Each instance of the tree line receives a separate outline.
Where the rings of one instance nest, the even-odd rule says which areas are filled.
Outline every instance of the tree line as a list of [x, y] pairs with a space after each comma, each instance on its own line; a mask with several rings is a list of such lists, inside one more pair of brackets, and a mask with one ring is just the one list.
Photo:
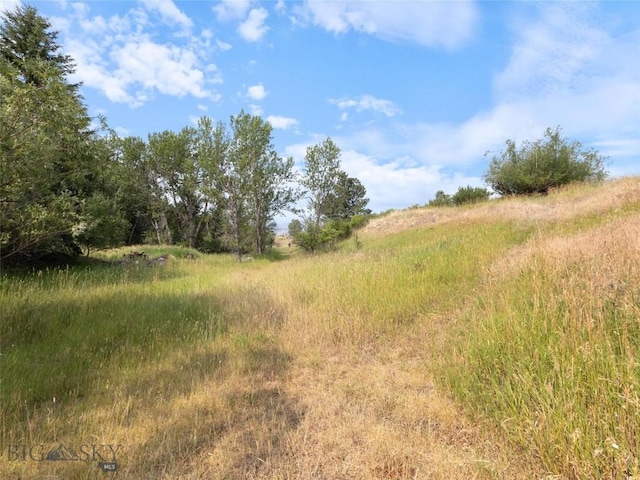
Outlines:
[[340, 150], [329, 138], [308, 150], [304, 175], [295, 171], [293, 159], [279, 157], [273, 144], [272, 126], [260, 117], [241, 112], [226, 123], [202, 116], [196, 127], [188, 126], [178, 132], [168, 131], [151, 133], [146, 140], [139, 137], [121, 137], [109, 128], [105, 118], [90, 119], [77, 85], [67, 79], [74, 71], [73, 58], [58, 53], [57, 34], [34, 7], [19, 7], [3, 14], [0, 30], [0, 227], [0, 258], [6, 262], [38, 258], [55, 251], [75, 255], [95, 249], [150, 242], [168, 244], [178, 243], [208, 252], [233, 252], [239, 257], [248, 250], [261, 255], [274, 241], [276, 217], [286, 211], [299, 211], [297, 204], [307, 194], [316, 227], [327, 217], [347, 219], [366, 205], [365, 190], [360, 182], [339, 169]]
[[[96, 249], [140, 243], [182, 244], [206, 252], [233, 252], [239, 259], [244, 252], [264, 253], [274, 242], [277, 215], [290, 211], [300, 216], [289, 224], [289, 232], [297, 245], [310, 252], [330, 248], [365, 222], [370, 212], [364, 186], [340, 168], [340, 150], [330, 138], [307, 148], [302, 172], [295, 171], [293, 159], [279, 156], [273, 144], [272, 126], [260, 117], [241, 112], [226, 123], [202, 116], [196, 126], [188, 126], [177, 132], [167, 130], [149, 134], [147, 139], [118, 136], [102, 117], [90, 119], [77, 85], [67, 79], [75, 70], [73, 58], [59, 53], [58, 34], [34, 7], [18, 7], [1, 15], [0, 35], [0, 261], [18, 262], [40, 258], [56, 251], [75, 256]], [[564, 139], [559, 128], [546, 130], [544, 139], [518, 146], [510, 139], [505, 150], [492, 158], [484, 179], [494, 192], [502, 195], [541, 194], [570, 182], [604, 180], [604, 157], [592, 150], [583, 150], [581, 143]], [[430, 206], [457, 205], [489, 199], [488, 189], [468, 186], [451, 195], [438, 191]], [[302, 198], [307, 198], [306, 208], [299, 208]]]

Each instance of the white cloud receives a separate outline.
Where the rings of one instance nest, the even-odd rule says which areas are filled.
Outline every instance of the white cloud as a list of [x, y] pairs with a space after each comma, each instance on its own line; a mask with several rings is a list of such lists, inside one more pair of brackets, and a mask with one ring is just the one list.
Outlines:
[[109, 30], [109, 26], [106, 20], [101, 16], [97, 16], [91, 19], [85, 17], [80, 21], [80, 25], [83, 30], [90, 33], [94, 34], [107, 32]]
[[[636, 163], [638, 149], [633, 147], [640, 135], [640, 70], [630, 59], [637, 58], [640, 41], [640, 28], [617, 36], [613, 30], [606, 31], [607, 25], [595, 4], [566, 2], [562, 3], [543, 3], [538, 6], [533, 19], [515, 19], [513, 26], [515, 39], [510, 60], [502, 72], [497, 75], [495, 83], [495, 95], [499, 106], [510, 105], [531, 127], [527, 133], [534, 136], [528, 139], [540, 138], [545, 128], [560, 125], [567, 137], [578, 139], [586, 146], [584, 139], [589, 138], [593, 145], [605, 146], [601, 153], [615, 157], [623, 162]], [[504, 124], [505, 129], [513, 134], [513, 129]], [[614, 143], [616, 147], [605, 147]]]
[[171, 26], [178, 25], [186, 29], [190, 29], [193, 25], [191, 19], [185, 14], [174, 4], [172, 0], [141, 0], [144, 5], [148, 10], [158, 12], [165, 23]]
[[279, 116], [275, 116], [271, 115], [266, 118], [268, 124], [269, 122], [274, 129], [280, 129], [287, 130], [294, 127], [300, 123], [296, 119], [289, 117]]
[[261, 106], [256, 104], [249, 104], [249, 109], [252, 115], [255, 116], [262, 116], [264, 112]]
[[334, 99], [329, 100], [330, 103], [336, 105], [339, 109], [344, 110], [351, 108], [355, 108], [358, 111], [370, 110], [381, 113], [388, 117], [392, 117], [402, 112], [392, 101], [375, 98], [370, 95], [362, 95], [353, 99], [346, 98]]
[[246, 20], [238, 26], [238, 32], [243, 39], [250, 42], [255, 42], [260, 40], [266, 33], [270, 29], [264, 23], [268, 15], [267, 9], [262, 8], [252, 9], [249, 14]]
[[512, 97], [557, 94], [564, 94], [580, 87], [585, 71], [592, 70], [608, 43], [607, 34], [589, 22], [591, 6], [587, 4], [573, 3], [559, 4], [549, 3], [540, 8], [538, 21], [524, 20], [515, 20], [513, 27], [516, 35], [516, 39], [508, 65], [497, 77], [495, 87], [501, 97]]
[[477, 6], [472, 2], [459, 1], [453, 2], [410, 2], [406, 1], [398, 2], [360, 1], [350, 0], [348, 1], [334, 2], [306, 1], [303, 6], [294, 9], [296, 23], [309, 22], [337, 34], [345, 33], [351, 30], [377, 36], [387, 40], [414, 43], [425, 46], [442, 46], [448, 48], [458, 47], [471, 39], [478, 17]]
[[[131, 19], [127, 16], [121, 16], [115, 15], [109, 18], [108, 23], [110, 30], [116, 35], [129, 35], [132, 30], [132, 24]], [[136, 24], [140, 30], [146, 26], [146, 20], [142, 18], [142, 15], [137, 15]]]
[[21, 6], [23, 5], [21, 1], [19, 0], [0, 0], [0, 14], [4, 13], [6, 11], [11, 11], [15, 10], [16, 7]]
[[[81, 81], [87, 87], [100, 90], [113, 102], [126, 103], [133, 107], [142, 105], [158, 94], [181, 97], [188, 95], [198, 98], [207, 98], [212, 101], [220, 101], [220, 95], [209, 90], [206, 85], [223, 83], [222, 74], [214, 63], [207, 62], [211, 49], [206, 47], [211, 43], [212, 32], [205, 29], [200, 36], [193, 35], [178, 41], [182, 44], [153, 42], [150, 37], [156, 32], [146, 30], [153, 28], [144, 10], [140, 8], [132, 8], [123, 16], [115, 15], [106, 19], [100, 16], [91, 17], [88, 8], [77, 8], [75, 3], [74, 14], [66, 19], [70, 27], [61, 31], [66, 36], [62, 43], [77, 65], [73, 80]], [[181, 27], [191, 27], [191, 22], [171, 1], [157, 2], [145, 2], [149, 10], [159, 13], [165, 22], [172, 22]], [[74, 22], [81, 27], [72, 34]]]
[[210, 64], [205, 66], [204, 70], [207, 72], [207, 77], [206, 82], [214, 84], [220, 84], [224, 83], [222, 74], [218, 68], [215, 64]]
[[247, 96], [253, 100], [259, 101], [263, 99], [267, 96], [267, 93], [263, 85], [255, 85], [254, 86], [250, 86], [247, 90]]
[[174, 46], [157, 44], [147, 40], [131, 41], [120, 47], [114, 48], [111, 52], [112, 59], [118, 67], [116, 71], [117, 76], [130, 83], [138, 83], [146, 89], [156, 89], [161, 93], [181, 97], [187, 94], [200, 98], [206, 97], [208, 93], [204, 88], [204, 75], [197, 65], [197, 57], [193, 52]]
[[277, 13], [281, 15], [285, 14], [287, 9], [284, 0], [278, 0], [274, 8], [274, 9]]
[[[454, 193], [459, 186], [467, 185], [480, 186], [483, 182], [476, 176], [445, 172], [442, 165], [422, 163], [410, 155], [402, 154], [397, 145], [388, 145], [383, 155], [378, 155], [377, 148], [389, 141], [382, 132], [370, 131], [367, 137], [375, 146], [371, 148], [362, 148], [361, 138], [354, 142], [352, 137], [331, 137], [341, 150], [341, 168], [351, 176], [358, 178], [367, 190], [367, 196], [370, 200], [369, 206], [375, 213], [394, 208], [403, 208], [418, 204], [426, 204], [438, 190]], [[324, 135], [314, 135], [305, 143], [291, 145], [285, 149], [285, 155], [293, 157], [299, 168], [303, 165], [307, 147], [323, 140]], [[392, 155], [391, 159], [386, 155]]]
[[224, 0], [214, 6], [213, 9], [216, 14], [219, 21], [225, 22], [233, 20], [239, 20], [245, 17], [250, 7], [250, 0]]
[[[87, 4], [79, 2], [74, 2], [70, 4], [72, 10], [73, 10], [81, 15], [85, 15], [89, 13], [90, 8]], [[64, 11], [69, 5], [66, 0], [61, 0], [61, 6]]]
[[106, 62], [102, 57], [103, 52], [101, 48], [95, 41], [88, 39], [79, 40], [73, 39], [66, 42], [67, 47], [76, 64], [76, 72], [73, 76], [74, 79], [83, 82], [85, 86], [101, 90], [110, 100], [120, 103], [128, 103], [133, 106], [138, 106], [142, 104], [127, 92], [127, 83], [118, 78], [113, 75], [109, 74]]
[[[538, 5], [537, 15], [513, 27], [517, 33], [510, 60], [496, 76], [494, 105], [460, 123], [392, 123], [383, 128], [367, 127], [353, 133], [333, 138], [342, 150], [343, 169], [361, 180], [367, 189], [374, 211], [425, 203], [440, 189], [453, 194], [460, 185], [480, 186], [489, 161], [483, 154], [488, 151], [496, 153], [503, 150], [507, 139], [519, 142], [542, 138], [545, 128], [560, 125], [565, 136], [616, 160], [612, 175], [637, 173], [640, 144], [640, 70], [629, 59], [637, 57], [637, 47], [640, 43], [640, 29], [616, 36], [606, 31], [602, 20], [589, 5], [570, 3]], [[373, 101], [361, 103], [361, 98], [340, 98], [331, 101], [346, 113], [350, 110], [380, 104]], [[304, 150], [293, 148], [299, 159], [304, 158]]]
[[190, 50], [174, 46], [156, 44], [145, 38], [131, 39], [120, 45], [113, 45], [107, 52], [93, 41], [87, 39], [68, 41], [67, 45], [77, 65], [77, 73], [75, 77], [87, 86], [101, 90], [110, 100], [120, 103], [127, 103], [134, 107], [139, 106], [147, 101], [151, 92], [156, 91], [168, 95], [181, 97], [185, 95], [191, 95], [198, 98], [214, 97], [204, 86], [205, 78], [203, 70], [199, 67], [196, 55]]
[[115, 127], [114, 129], [117, 134], [121, 137], [123, 137], [123, 138], [131, 135], [131, 133], [127, 128], [121, 127]]
[[352, 150], [343, 150], [341, 157], [341, 166], [349, 175], [358, 178], [367, 190], [367, 197], [371, 199], [368, 207], [375, 212], [379, 212], [394, 208], [405, 208], [413, 205], [426, 203], [435, 196], [435, 192], [439, 190], [454, 193], [459, 186], [474, 185], [479, 187], [482, 183], [480, 178], [458, 174], [444, 173], [439, 166], [417, 164], [410, 159], [399, 157], [390, 162], [380, 163], [375, 157], [358, 153]]
[[224, 42], [220, 40], [216, 40], [216, 44], [217, 46], [222, 52], [230, 50], [232, 47], [232, 45], [228, 43]]

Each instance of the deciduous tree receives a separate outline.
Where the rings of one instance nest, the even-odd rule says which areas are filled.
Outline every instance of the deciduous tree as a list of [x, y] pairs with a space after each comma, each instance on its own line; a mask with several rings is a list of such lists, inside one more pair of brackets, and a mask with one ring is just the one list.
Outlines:
[[580, 142], [574, 141], [570, 142], [562, 137], [560, 126], [553, 130], [549, 128], [545, 131], [543, 139], [532, 142], [524, 142], [519, 149], [514, 140], [507, 140], [505, 150], [498, 155], [494, 155], [484, 178], [487, 184], [496, 192], [503, 195], [516, 194], [546, 194], [549, 189], [576, 182], [603, 180], [607, 176], [603, 166], [607, 159], [593, 150], [584, 150]]
[[272, 126], [260, 117], [247, 114], [242, 111], [236, 116], [232, 116], [230, 120], [231, 135], [225, 163], [223, 182], [228, 204], [232, 226], [234, 249], [239, 258], [243, 246], [250, 248], [258, 254], [262, 254], [267, 246], [268, 239], [273, 238], [273, 221], [275, 216], [291, 208], [299, 197], [298, 190], [294, 183], [293, 158], [283, 159], [276, 152], [272, 142]]
[[156, 181], [169, 201], [181, 239], [188, 247], [195, 247], [203, 222], [202, 213], [208, 209], [208, 200], [202, 193], [204, 173], [201, 166], [197, 160], [195, 149], [196, 141], [196, 129], [189, 127], [184, 127], [178, 134], [168, 131], [150, 134], [148, 144], [150, 157], [149, 161], [156, 178]]
[[316, 227], [320, 227], [323, 216], [323, 212], [326, 207], [328, 201], [335, 192], [339, 177], [340, 172], [340, 157], [341, 153], [339, 147], [335, 144], [331, 138], [326, 138], [322, 143], [308, 147], [306, 151], [304, 175], [302, 179], [302, 184], [306, 191], [309, 198], [309, 207], [311, 211], [313, 221]]

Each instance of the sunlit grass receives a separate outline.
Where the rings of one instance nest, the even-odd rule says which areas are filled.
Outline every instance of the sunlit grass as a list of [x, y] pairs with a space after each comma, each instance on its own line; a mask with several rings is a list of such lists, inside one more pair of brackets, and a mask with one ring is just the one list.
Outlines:
[[[631, 478], [638, 475], [640, 392], [640, 284], [640, 189], [633, 177], [602, 186], [571, 187], [543, 198], [506, 200], [457, 209], [416, 209], [383, 217], [359, 233], [359, 242], [348, 240], [332, 253], [310, 257], [289, 246], [242, 264], [229, 255], [201, 255], [180, 247], [131, 247], [96, 254], [105, 264], [28, 274], [3, 274], [0, 284], [0, 395], [3, 450], [0, 465], [9, 478], [36, 478], [45, 474], [70, 479], [92, 479], [101, 474], [94, 462], [8, 462], [7, 445], [120, 444], [118, 478], [448, 478]], [[115, 264], [130, 252], [143, 250], [151, 257], [170, 255], [166, 265]]]
[[640, 417], [640, 248], [640, 217], [636, 215], [567, 237], [540, 237], [518, 254], [529, 257], [517, 264], [518, 269], [505, 271], [502, 281], [488, 281], [484, 292], [467, 314], [466, 330], [461, 332], [442, 367], [448, 385], [470, 410], [493, 420], [505, 430], [509, 439], [537, 459], [552, 473], [567, 478], [632, 478], [640, 473], [640, 439], [638, 428]]

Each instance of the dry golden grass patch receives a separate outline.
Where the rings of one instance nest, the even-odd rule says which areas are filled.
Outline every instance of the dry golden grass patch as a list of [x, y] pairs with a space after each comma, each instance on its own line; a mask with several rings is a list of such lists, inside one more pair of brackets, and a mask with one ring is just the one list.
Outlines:
[[601, 184], [588, 185], [572, 185], [550, 192], [548, 196], [502, 198], [469, 207], [427, 207], [397, 211], [372, 221], [363, 230], [363, 235], [389, 235], [416, 228], [431, 227], [450, 222], [463, 222], [471, 220], [493, 221], [500, 220], [515, 220], [523, 222], [553, 222], [610, 211], [624, 205], [632, 205], [640, 202], [640, 177], [624, 177]]
[[[228, 317], [234, 320], [234, 333], [225, 340], [230, 355], [238, 355], [238, 343], [248, 336], [260, 336], [260, 342], [250, 344], [249, 352], [256, 350], [262, 341], [277, 347], [270, 358], [280, 357], [285, 368], [273, 371], [267, 356], [247, 370], [249, 366], [231, 362], [233, 374], [207, 383], [185, 400], [183, 409], [175, 406], [170, 410], [184, 413], [203, 400], [222, 422], [216, 422], [211, 441], [202, 445], [190, 456], [183, 450], [180, 456], [190, 458], [188, 465], [176, 465], [174, 472], [182, 472], [182, 478], [340, 479], [363, 478], [381, 479], [438, 478], [444, 479], [493, 478], [501, 472], [512, 472], [515, 479], [523, 469], [510, 467], [510, 460], [483, 437], [479, 429], [468, 422], [453, 403], [435, 387], [430, 375], [427, 351], [430, 341], [425, 330], [411, 334], [405, 325], [399, 330], [380, 328], [357, 317], [359, 311], [343, 312], [352, 308], [344, 292], [350, 269], [357, 268], [340, 253], [325, 257], [301, 259], [295, 269], [288, 263], [268, 265], [258, 263], [231, 273], [215, 288], [217, 300]], [[344, 280], [334, 285], [326, 283], [323, 271]], [[372, 254], [368, 259], [387, 260], [386, 255]]]
[[542, 233], [534, 235], [530, 241], [514, 248], [506, 255], [491, 266], [488, 280], [500, 281], [509, 276], [520, 273], [526, 268], [543, 261], [549, 276], [560, 273], [558, 269], [565, 271], [579, 265], [582, 273], [588, 273], [583, 279], [590, 290], [585, 292], [585, 298], [600, 299], [608, 296], [614, 291], [620, 291], [625, 286], [619, 279], [629, 276], [636, 267], [637, 259], [640, 255], [640, 215], [633, 215], [620, 219], [614, 219], [598, 227], [576, 233], [560, 235], [549, 235]]
[[[308, 364], [294, 365], [287, 383], [287, 391], [305, 406], [305, 413], [298, 428], [291, 435], [291, 457], [295, 459], [286, 478], [302, 478], [348, 479], [355, 478], [390, 479], [436, 478], [443, 479], [491, 478], [492, 474], [508, 468], [508, 463], [496, 456], [490, 444], [484, 444], [478, 430], [466, 421], [450, 400], [437, 391], [425, 370], [425, 358], [406, 358], [397, 346], [379, 345], [382, 350], [398, 350], [384, 353], [358, 352], [347, 347], [323, 357], [310, 359]], [[267, 473], [259, 478], [280, 478]]]

